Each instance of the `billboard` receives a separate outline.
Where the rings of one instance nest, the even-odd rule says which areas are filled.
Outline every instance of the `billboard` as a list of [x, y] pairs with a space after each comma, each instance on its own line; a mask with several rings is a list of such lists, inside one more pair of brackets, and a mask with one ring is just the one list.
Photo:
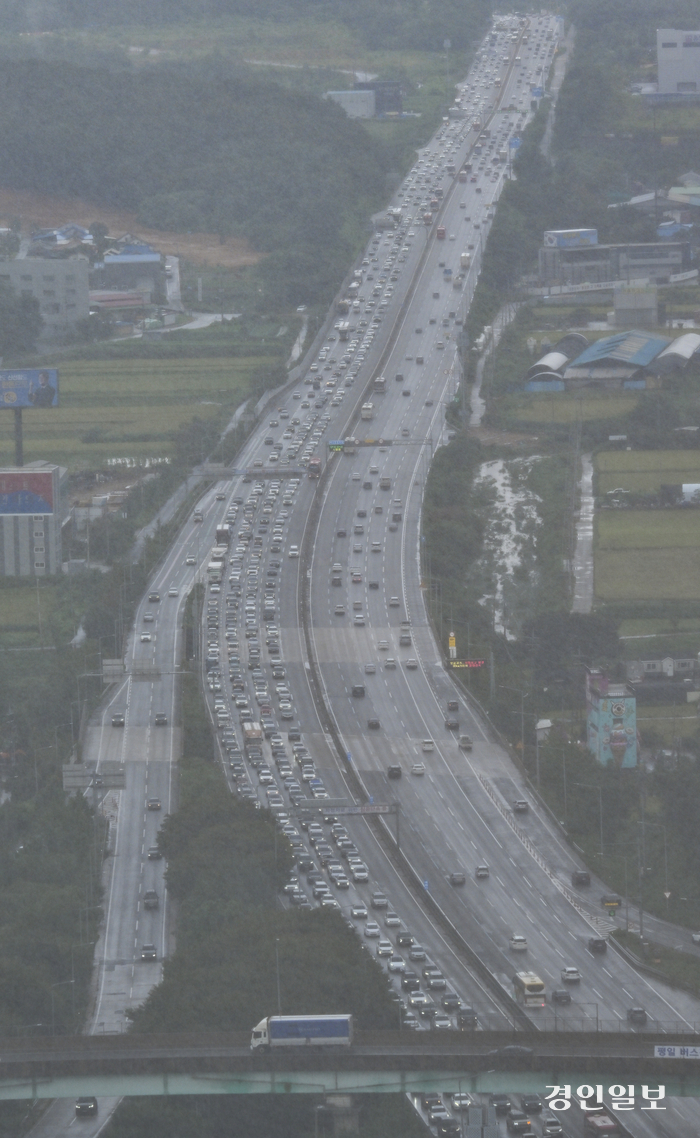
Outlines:
[[59, 401], [58, 384], [58, 371], [54, 369], [27, 369], [25, 370], [0, 370], [0, 408], [18, 409], [23, 408], [41, 408], [56, 407]]
[[598, 244], [598, 234], [596, 229], [571, 229], [569, 230], [550, 230], [544, 232], [544, 246], [566, 248], [592, 246]]
[[52, 471], [13, 468], [0, 470], [0, 516], [35, 515], [54, 514], [54, 477]]

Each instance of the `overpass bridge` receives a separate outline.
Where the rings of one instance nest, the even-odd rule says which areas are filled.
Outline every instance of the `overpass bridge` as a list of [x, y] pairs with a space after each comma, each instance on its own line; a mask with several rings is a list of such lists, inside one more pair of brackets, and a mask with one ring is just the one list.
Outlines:
[[[349, 1048], [300, 1047], [263, 1055], [250, 1053], [250, 1034], [68, 1036], [0, 1039], [0, 1099], [142, 1096], [293, 1093], [310, 1094], [414, 1093], [429, 1090], [492, 1093], [498, 1091], [543, 1093], [547, 1086], [620, 1083], [666, 1087], [666, 1096], [700, 1097], [700, 1036], [647, 1033], [584, 1033], [544, 1032], [529, 1035], [482, 1031], [466, 1034], [358, 1032], [356, 1042]], [[689, 1057], [662, 1058], [655, 1055], [655, 1046], [683, 1048]]]

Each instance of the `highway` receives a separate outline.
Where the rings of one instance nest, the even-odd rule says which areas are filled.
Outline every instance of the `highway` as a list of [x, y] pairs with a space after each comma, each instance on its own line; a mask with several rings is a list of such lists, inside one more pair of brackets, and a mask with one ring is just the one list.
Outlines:
[[[145, 1000], [174, 944], [162, 861], [149, 858], [162, 817], [176, 807], [174, 769], [180, 750], [177, 672], [181, 666], [181, 611], [194, 581], [206, 579], [217, 526], [226, 521], [233, 531], [220, 584], [210, 579], [202, 625], [209, 705], [231, 791], [272, 808], [302, 857], [311, 855], [326, 888], [299, 873], [280, 903], [337, 907], [355, 924], [369, 952], [387, 941], [397, 1010], [407, 1028], [455, 1027], [454, 1007], [439, 1024], [445, 990], [476, 1010], [479, 1027], [508, 1028], [514, 1011], [483, 979], [489, 972], [511, 997], [513, 971], [532, 968], [544, 981], [548, 1007], [528, 1012], [535, 1027], [552, 1027], [551, 990], [562, 987], [561, 968], [574, 965], [580, 973], [571, 1004], [555, 1008], [558, 1023], [577, 1029], [610, 1026], [627, 1033], [629, 1007], [642, 1005], [656, 1034], [700, 1023], [698, 1001], [641, 977], [613, 951], [592, 956], [587, 939], [607, 930], [597, 900], [571, 888], [572, 853], [534, 801], [526, 814], [513, 814], [513, 801], [527, 797], [516, 768], [489, 728], [451, 685], [426, 620], [419, 559], [423, 486], [434, 449], [445, 442], [444, 405], [457, 391], [456, 338], [473, 292], [493, 210], [508, 171], [508, 155], [530, 113], [530, 88], [540, 86], [553, 56], [558, 21], [543, 15], [522, 26], [513, 19], [483, 45], [459, 95], [464, 116], [443, 124], [389, 204], [401, 213], [396, 229], [376, 232], [358, 266], [345, 343], [333, 332], [271, 409], [236, 461], [252, 473], [211, 486], [200, 502], [202, 521], [190, 520], [156, 573], [137, 615], [125, 658], [125, 676], [88, 729], [84, 752], [89, 766], [116, 760], [126, 767], [126, 790], [107, 792], [102, 807], [112, 820], [104, 928], [95, 952], [93, 1033], [124, 1032], [127, 1010]], [[318, 805], [356, 802], [358, 784], [369, 801], [400, 803], [401, 870], [365, 820], [349, 816], [344, 835], [325, 826], [315, 847], [297, 817], [312, 795]], [[396, 929], [408, 931], [424, 950], [428, 960], [401, 958], [404, 969], [434, 964], [446, 981], [444, 989], [419, 976], [425, 1008], [402, 985]], [[327, 441], [353, 435], [390, 440], [396, 445], [359, 447], [354, 455], [327, 455]], [[419, 897], [422, 887], [481, 961], [461, 953]], [[242, 750], [242, 722], [268, 721], [260, 756]], [[687, 1104], [675, 1120], [677, 1138], [697, 1133], [700, 1117]], [[357, 418], [381, 364], [387, 392], [371, 394], [372, 419]], [[303, 588], [309, 593], [311, 659], [299, 620]], [[316, 454], [329, 464], [320, 482], [298, 475]], [[637, 1112], [624, 1121], [634, 1134], [663, 1133]], [[447, 700], [458, 699], [459, 730], [446, 730]], [[318, 708], [310, 682], [317, 674], [326, 708]], [[388, 908], [372, 910], [371, 893], [383, 890]], [[508, 947], [512, 935], [527, 937], [526, 953]], [[286, 732], [299, 728], [301, 750], [295, 755]], [[457, 747], [459, 732], [474, 739], [470, 753]], [[399, 644], [403, 620], [410, 621], [410, 645]], [[156, 890], [158, 908], [144, 907], [145, 891]], [[434, 200], [440, 213], [429, 226], [422, 223]], [[356, 875], [352, 855], [366, 867], [366, 882]], [[400, 764], [402, 778], [388, 780], [388, 765]], [[81, 1123], [91, 1138], [104, 1120]], [[452, 886], [448, 875], [463, 870], [464, 885]], [[474, 878], [480, 863], [489, 865], [488, 879]], [[340, 564], [340, 587], [332, 583], [334, 564]], [[329, 721], [346, 757], [339, 756]], [[456, 175], [469, 162], [467, 182]], [[367, 935], [376, 916], [378, 935]]]

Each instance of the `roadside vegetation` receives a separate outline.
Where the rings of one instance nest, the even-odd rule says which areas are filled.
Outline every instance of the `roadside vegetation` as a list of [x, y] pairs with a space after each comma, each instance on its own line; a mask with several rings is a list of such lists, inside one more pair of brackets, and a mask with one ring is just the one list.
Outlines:
[[[698, 540], [695, 510], [658, 510], [665, 487], [700, 481], [696, 432], [678, 429], [699, 423], [700, 369], [695, 364], [654, 391], [524, 394], [521, 381], [528, 368], [570, 329], [582, 329], [589, 341], [606, 334], [605, 327], [588, 329], [588, 322], [606, 322], [605, 306], [582, 303], [561, 306], [518, 293], [518, 279], [534, 271], [544, 229], [597, 227], [600, 243], [655, 240], [655, 219], [616, 206], [637, 186], [670, 184], [700, 163], [697, 108], [652, 110], [628, 92], [631, 83], [653, 78], [656, 26], [693, 27], [693, 8], [683, 0], [664, 0], [651, 11], [627, 0], [613, 10], [596, 0], [574, 0], [568, 11], [576, 30], [575, 49], [558, 101], [551, 162], [539, 149], [550, 108], [544, 100], [515, 159], [516, 180], [505, 186], [489, 237], [463, 346], [468, 383], [476, 371], [470, 346], [503, 306], [518, 302], [517, 312], [485, 366], [481, 394], [488, 406], [477, 445], [453, 411], [456, 439], [436, 457], [428, 480], [423, 571], [432, 618], [447, 657], [447, 632], [455, 632], [458, 656], [483, 664], [454, 674], [482, 702], [569, 836], [609, 886], [635, 900], [641, 887], [645, 907], [691, 928], [700, 923], [696, 843], [686, 819], [700, 810], [700, 732], [696, 703], [686, 703], [684, 692], [637, 705], [643, 752], [653, 760], [649, 772], [600, 769], [585, 748], [584, 666], [601, 666], [613, 681], [625, 680], [625, 662], [645, 654], [699, 653], [700, 582], [696, 570]], [[594, 490], [599, 506], [595, 536], [595, 609], [590, 616], [569, 613], [579, 455], [588, 450], [595, 455]], [[692, 284], [659, 292], [661, 319], [695, 315], [699, 290]], [[553, 721], [548, 739], [536, 742], [534, 725], [540, 718]], [[646, 854], [640, 851], [642, 824], [646, 827]], [[605, 495], [616, 489], [621, 502], [611, 503]], [[609, 436], [625, 437], [613, 450]]]

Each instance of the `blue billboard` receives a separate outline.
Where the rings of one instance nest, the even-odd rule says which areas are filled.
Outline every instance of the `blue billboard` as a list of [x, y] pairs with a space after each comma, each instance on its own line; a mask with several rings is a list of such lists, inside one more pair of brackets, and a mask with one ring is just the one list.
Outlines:
[[28, 369], [24, 370], [0, 370], [0, 408], [43, 408], [56, 407], [59, 401], [58, 374], [57, 369]]

